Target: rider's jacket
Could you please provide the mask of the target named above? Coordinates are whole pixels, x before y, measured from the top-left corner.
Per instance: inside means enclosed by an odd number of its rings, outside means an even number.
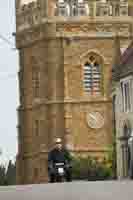
[[[71,161],[71,157],[69,152],[65,149],[61,149],[61,150],[55,148],[49,152],[48,155],[48,165],[56,163],[60,163],[69,164]]]

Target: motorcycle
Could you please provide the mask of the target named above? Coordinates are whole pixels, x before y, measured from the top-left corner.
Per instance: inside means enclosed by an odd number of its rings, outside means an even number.
[[[59,163],[50,164],[48,167],[49,174],[49,178],[50,182],[63,182],[68,181],[66,182],[70,181],[68,182],[72,181],[71,173],[71,169],[72,167],[69,163],[57,162]]]
[[[56,163],[54,164],[55,170],[55,176],[56,182],[61,182],[65,181],[65,164],[63,163]]]

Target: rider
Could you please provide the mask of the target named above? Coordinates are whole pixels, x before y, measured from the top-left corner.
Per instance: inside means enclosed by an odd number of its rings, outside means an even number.
[[[71,181],[72,179],[71,161],[71,157],[69,152],[65,149],[63,147],[61,138],[56,138],[55,141],[55,145],[53,149],[48,153],[48,170],[50,181],[50,182],[54,182],[56,177],[54,165],[56,163],[64,163],[65,167],[65,175],[66,181]]]

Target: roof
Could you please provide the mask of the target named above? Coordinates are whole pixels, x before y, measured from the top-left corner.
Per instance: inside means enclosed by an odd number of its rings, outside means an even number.
[[[125,64],[127,61],[128,63],[128,61],[133,55],[133,40],[128,47],[124,52],[122,56],[121,64]]]
[[[115,68],[113,68],[112,77],[113,80],[118,80],[123,77],[125,77],[133,73],[133,40],[128,47],[124,52],[121,57],[121,60],[119,65],[115,66]]]

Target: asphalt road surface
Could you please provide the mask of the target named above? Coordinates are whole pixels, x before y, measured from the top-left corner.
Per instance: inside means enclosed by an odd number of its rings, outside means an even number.
[[[36,185],[35,183],[34,185],[18,186],[0,187],[0,200],[133,200],[133,181],[109,181],[85,182],[81,181],[79,182],[64,183],[42,184]]]

